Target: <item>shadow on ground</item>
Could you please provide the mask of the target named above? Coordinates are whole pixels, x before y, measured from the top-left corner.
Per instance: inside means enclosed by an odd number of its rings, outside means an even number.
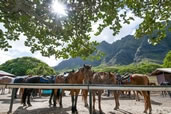
[[[29,110],[29,107],[23,107],[21,106],[17,108],[13,113],[14,114],[70,114],[66,111],[70,111],[71,109],[71,107],[63,108],[56,107],[44,108],[39,108],[31,110]]]

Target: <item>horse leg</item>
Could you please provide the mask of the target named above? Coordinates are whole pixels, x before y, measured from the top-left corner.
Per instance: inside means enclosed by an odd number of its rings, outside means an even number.
[[[168,93],[171,99],[171,91],[168,91]]]
[[[19,98],[21,98],[24,90],[23,88],[19,88]]]
[[[101,107],[101,97],[102,91],[99,90],[98,93],[98,100],[99,110],[100,114],[103,114]]]
[[[88,91],[86,90],[82,90],[82,93],[83,97],[82,95],[84,102],[84,106],[87,107],[88,107],[87,97],[88,95]]]
[[[39,96],[41,99],[42,92],[41,94],[41,89],[38,89]]]
[[[94,91],[92,92],[93,98],[93,114],[95,114],[96,113],[95,108],[95,100],[96,102],[95,96],[96,92]]]
[[[27,102],[28,106],[32,106],[30,101],[30,97],[33,90],[34,89],[30,89],[28,92],[28,96],[27,94],[28,97]]]
[[[26,102],[27,92],[29,90],[25,89],[24,90],[24,91],[22,95],[22,98],[21,103],[24,105],[22,106],[26,106]]]
[[[119,108],[120,104],[119,103],[119,95],[120,95],[119,91],[114,91],[114,96],[115,102],[115,106],[114,110],[120,109]]]
[[[75,106],[75,110],[77,113],[77,102],[78,98],[79,90],[78,90],[75,95],[75,104],[74,108]]]
[[[72,108],[71,107],[72,113],[75,113],[74,107],[75,109],[74,104],[75,104],[74,101],[75,101],[74,98],[74,92],[72,91],[70,92],[71,96]]]
[[[131,91],[126,91],[129,93],[127,95],[130,99],[131,97]]]
[[[53,105],[52,104],[52,98],[55,98],[53,97],[54,95],[54,89],[52,89],[52,93],[50,95],[49,102],[49,106]]]
[[[144,97],[144,101],[145,107],[144,113],[147,113],[148,105],[148,104],[147,100],[148,102],[147,93],[146,91],[142,91]]]
[[[1,95],[4,95],[5,93],[5,88],[3,86],[2,89]]]
[[[9,87],[8,92],[9,95],[11,93],[11,89]]]
[[[136,101],[140,101],[139,94],[140,91],[136,91]]]
[[[63,107],[62,102],[63,91],[64,93],[63,89],[62,92],[60,94],[59,98],[59,102],[61,109]]]
[[[52,89],[52,93],[50,95],[49,102],[49,106],[53,105],[52,104],[52,98],[54,98],[54,89]]]
[[[147,97],[148,99],[147,100],[148,104],[149,114],[153,113],[152,112],[151,102],[150,95],[150,91],[147,91]]]
[[[15,93],[14,98],[17,99],[17,95],[18,89],[17,87]]]

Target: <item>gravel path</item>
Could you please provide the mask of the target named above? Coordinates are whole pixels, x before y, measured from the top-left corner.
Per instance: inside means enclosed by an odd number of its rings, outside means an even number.
[[[59,108],[59,105],[56,106],[58,107],[49,107],[48,102],[49,96],[44,96],[41,98],[36,98],[32,100],[31,99],[32,106],[30,107],[22,107],[22,105],[20,103],[20,99],[16,99],[14,102],[13,109],[13,114],[71,114],[71,98],[68,94],[64,97],[63,98],[63,108]],[[115,104],[114,100],[112,96],[110,97],[103,96],[102,101],[102,109],[105,114],[143,114],[144,108],[144,103],[142,98],[141,96],[141,101],[136,102],[133,98],[131,99],[125,96],[122,96],[120,99],[120,109],[116,111],[117,110],[113,110]],[[155,114],[171,114],[171,98],[168,97],[168,96],[164,98],[159,94],[161,93],[154,93],[154,91],[151,95],[152,107],[152,113]],[[9,110],[10,100],[10,94],[5,94],[7,95],[0,95],[0,114],[7,114],[8,110]],[[88,108],[85,108],[81,96],[79,96],[78,101],[77,109],[79,114],[87,114],[89,113]],[[98,106],[96,101],[96,107],[98,113]]]

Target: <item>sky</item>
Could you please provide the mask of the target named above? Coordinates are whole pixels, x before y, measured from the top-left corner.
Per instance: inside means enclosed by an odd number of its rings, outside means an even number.
[[[60,63],[63,59],[55,59],[54,55],[49,58],[47,57],[43,57],[39,52],[35,52],[33,55],[30,51],[30,48],[25,46],[24,45],[24,41],[26,38],[25,36],[21,35],[20,36],[20,40],[14,42],[10,42],[11,45],[12,43],[12,48],[11,48],[7,51],[2,51],[0,48],[0,65],[8,60],[26,56],[34,57],[46,63],[50,66],[52,67],[55,66]],[[137,17],[134,17],[135,20],[130,23],[129,25],[127,24],[122,24],[122,29],[121,29],[119,34],[115,36],[113,36],[112,32],[113,31],[108,28],[105,28],[99,36],[94,36],[92,31],[91,36],[91,40],[95,40],[99,42],[105,41],[109,43],[112,43],[130,34],[132,35],[134,34],[136,29],[138,26],[143,20]],[[98,24],[93,24],[93,30],[94,32],[97,31]],[[1,22],[0,24],[0,28],[1,30],[5,30]],[[132,15],[131,13],[128,15]]]

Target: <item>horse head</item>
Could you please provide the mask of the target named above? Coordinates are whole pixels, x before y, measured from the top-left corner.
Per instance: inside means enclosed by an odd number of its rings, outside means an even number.
[[[94,73],[91,69],[92,66],[90,65],[86,65],[84,64],[82,68],[79,69],[80,72],[82,72],[84,79],[84,80],[86,83],[90,81]]]
[[[109,72],[108,74],[109,76],[109,80],[110,80],[116,84],[116,75],[115,77],[114,73]]]
[[[63,75],[57,75],[56,78],[55,83],[65,83],[65,78],[67,78]]]

